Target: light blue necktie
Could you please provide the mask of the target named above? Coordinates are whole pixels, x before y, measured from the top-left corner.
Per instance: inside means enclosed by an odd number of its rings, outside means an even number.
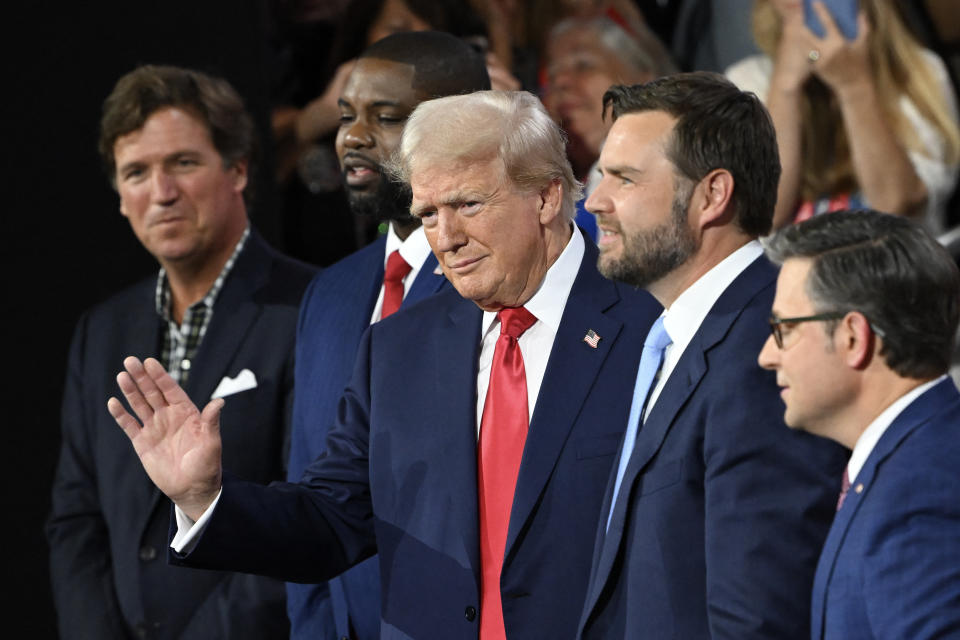
[[[664,326],[664,316],[660,316],[652,326],[645,341],[637,374],[630,413],[623,446],[618,466],[615,484],[606,526],[608,530],[619,493],[625,471],[635,446],[636,439],[646,402],[662,363],[665,348],[673,342]]]

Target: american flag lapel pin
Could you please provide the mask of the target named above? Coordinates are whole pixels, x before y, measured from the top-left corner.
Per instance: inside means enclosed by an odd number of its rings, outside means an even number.
[[[592,348],[596,349],[601,338],[593,329],[589,329],[583,339],[583,341],[589,345]]]

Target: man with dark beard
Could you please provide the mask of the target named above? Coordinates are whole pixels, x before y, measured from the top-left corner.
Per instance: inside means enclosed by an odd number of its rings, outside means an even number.
[[[699,73],[667,77],[644,85],[612,87],[604,96],[604,111],[612,110],[613,124],[599,160],[603,178],[585,206],[598,217],[601,273],[646,289],[666,308],[648,336],[639,369],[626,435],[604,501],[580,631],[581,638],[808,638],[810,594],[818,553],[833,519],[844,456],[840,448],[785,427],[775,376],[759,368],[754,359],[765,338],[778,270],[764,258],[757,237],[770,232],[780,170],[774,130],[768,114],[754,95],[741,92],[718,75]]]
[[[422,100],[490,88],[485,62],[467,43],[447,34],[435,32],[409,32],[392,35],[370,46],[359,58],[340,96],[341,120],[336,143],[352,212],[390,223],[386,235],[321,272],[312,282],[303,297],[297,336],[295,379],[299,392],[295,396],[288,479],[297,482],[307,466],[324,451],[327,429],[334,421],[337,403],[349,378],[363,330],[407,304],[425,298],[447,285],[418,221],[410,216],[410,190],[385,176],[382,166],[398,145],[406,118]],[[293,639],[323,640],[346,637],[364,640],[379,637],[380,607],[377,557],[368,559],[325,585],[288,584],[288,607]]]

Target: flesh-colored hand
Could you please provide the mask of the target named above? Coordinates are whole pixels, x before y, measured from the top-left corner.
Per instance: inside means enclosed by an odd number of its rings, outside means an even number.
[[[222,476],[219,416],[224,403],[223,399],[214,399],[200,412],[180,386],[170,377],[157,360],[149,358],[142,363],[135,356],[124,359],[124,370],[117,377],[118,385],[136,416],[131,415],[117,398],[111,397],[107,404],[108,410],[131,441],[148,475],[161,491],[165,494],[191,518],[197,520],[211,503],[220,489]]]

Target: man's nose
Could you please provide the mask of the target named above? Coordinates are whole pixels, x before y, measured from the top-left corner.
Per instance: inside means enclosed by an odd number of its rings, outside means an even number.
[[[345,132],[343,140],[345,146],[349,148],[368,148],[374,146],[374,140],[368,126],[362,120],[358,118],[348,125]]]
[[[439,252],[455,251],[466,243],[466,237],[463,231],[461,217],[455,213],[441,209],[437,213],[437,248]]]
[[[758,356],[758,365],[764,369],[773,370],[778,366],[780,351],[776,344],[772,335],[770,335],[765,342]]]
[[[611,213],[613,209],[611,200],[606,192],[607,181],[604,177],[594,190],[588,197],[584,203],[584,208],[589,212],[596,215],[607,213]]]
[[[169,203],[175,201],[179,194],[179,190],[176,179],[164,170],[158,170],[153,173],[152,180],[152,201],[159,203]]]

